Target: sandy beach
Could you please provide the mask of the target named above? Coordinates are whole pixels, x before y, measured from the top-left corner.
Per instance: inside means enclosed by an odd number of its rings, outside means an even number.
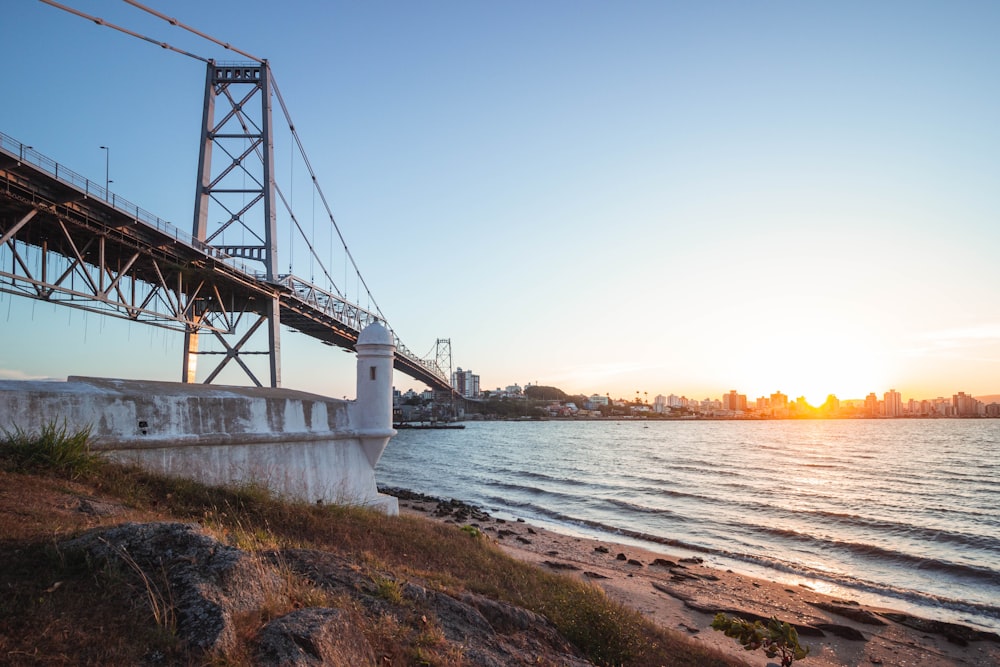
[[[443,501],[394,489],[389,492],[400,496],[400,512],[479,528],[511,556],[590,581],[604,589],[610,597],[637,610],[661,626],[685,633],[695,640],[733,654],[754,667],[778,664],[759,651],[746,652],[733,640],[709,627],[718,610],[747,618],[776,616],[799,627],[800,643],[810,647],[810,655],[798,664],[820,667],[873,665],[894,666],[930,666],[966,665],[980,667],[1000,665],[1000,637],[957,625],[928,621],[904,613],[826,596],[804,585],[790,586],[707,566],[696,558],[683,558],[630,545],[558,533],[520,521],[504,521],[457,501]]]

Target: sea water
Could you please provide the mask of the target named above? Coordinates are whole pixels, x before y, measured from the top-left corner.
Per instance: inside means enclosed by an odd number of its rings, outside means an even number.
[[[698,553],[710,564],[937,619],[1000,631],[1000,420],[895,420],[888,420],[468,422],[465,430],[402,430],[392,439],[375,472],[379,484],[470,502],[500,517],[521,518],[554,530],[644,546],[665,553]]]

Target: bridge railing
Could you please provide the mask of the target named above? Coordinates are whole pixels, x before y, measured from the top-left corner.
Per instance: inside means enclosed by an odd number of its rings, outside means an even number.
[[[184,232],[168,221],[164,220],[133,203],[108,190],[105,186],[94,182],[38,152],[31,146],[23,144],[0,131],[0,148],[21,162],[29,164],[52,176],[57,180],[75,188],[87,196],[104,201],[116,210],[129,216],[138,222],[155,229],[178,241],[214,258],[225,262],[246,273],[251,273],[250,269],[237,259],[197,239],[191,234]]]

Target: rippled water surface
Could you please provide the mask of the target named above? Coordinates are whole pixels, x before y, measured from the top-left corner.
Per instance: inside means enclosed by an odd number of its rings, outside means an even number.
[[[375,472],[380,484],[465,500],[500,515],[516,516],[559,530],[581,532],[619,541],[637,540],[668,552],[695,551],[716,564],[933,617],[1000,630],[1000,420],[829,420],[825,421],[571,422],[469,422],[465,430],[403,430],[391,441]]]

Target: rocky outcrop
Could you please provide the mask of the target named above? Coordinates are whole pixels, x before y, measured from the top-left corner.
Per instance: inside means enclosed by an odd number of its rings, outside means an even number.
[[[279,577],[258,558],[204,535],[198,525],[177,523],[127,523],[115,527],[93,531],[63,544],[68,551],[80,551],[93,561],[116,564],[140,579],[155,614],[166,620],[172,615],[179,636],[192,646],[210,650],[227,650],[235,644],[233,615],[260,607],[270,593],[279,588]]]
[[[398,590],[400,600],[395,602],[382,591],[389,575],[376,575],[384,578],[379,582],[359,570],[353,563],[328,552],[309,550],[289,550],[271,554],[294,572],[322,588],[338,594],[349,594],[372,613],[418,618],[423,622],[430,620],[439,626],[447,643],[462,656],[463,664],[484,667],[501,667],[521,665],[554,664],[576,667],[591,665],[555,629],[547,619],[528,610],[471,593],[451,595],[425,587],[415,582],[391,581],[391,588]]]
[[[256,664],[266,667],[306,667],[328,665],[338,665],[363,667],[376,664],[374,651],[354,620],[343,610],[327,608],[308,608],[294,611],[270,622],[260,631],[255,654]]]
[[[470,592],[451,594],[432,589],[414,581],[397,581],[392,575],[363,568],[355,562],[329,552],[303,549],[274,550],[253,555],[226,545],[201,532],[197,525],[176,523],[127,524],[94,531],[62,544],[67,551],[82,552],[92,562],[114,564],[135,577],[159,615],[173,615],[178,636],[193,648],[223,653],[235,648],[238,640],[233,620],[238,614],[257,610],[280,591],[283,577],[293,576],[331,594],[328,599],[347,600],[342,608],[316,607],[295,610],[267,622],[244,650],[259,665],[291,667],[318,665],[368,666],[382,664],[378,652],[364,632],[375,620],[390,617],[403,626],[436,627],[444,653],[461,656],[462,664],[484,667],[548,664],[581,667],[591,665],[542,615]]]

